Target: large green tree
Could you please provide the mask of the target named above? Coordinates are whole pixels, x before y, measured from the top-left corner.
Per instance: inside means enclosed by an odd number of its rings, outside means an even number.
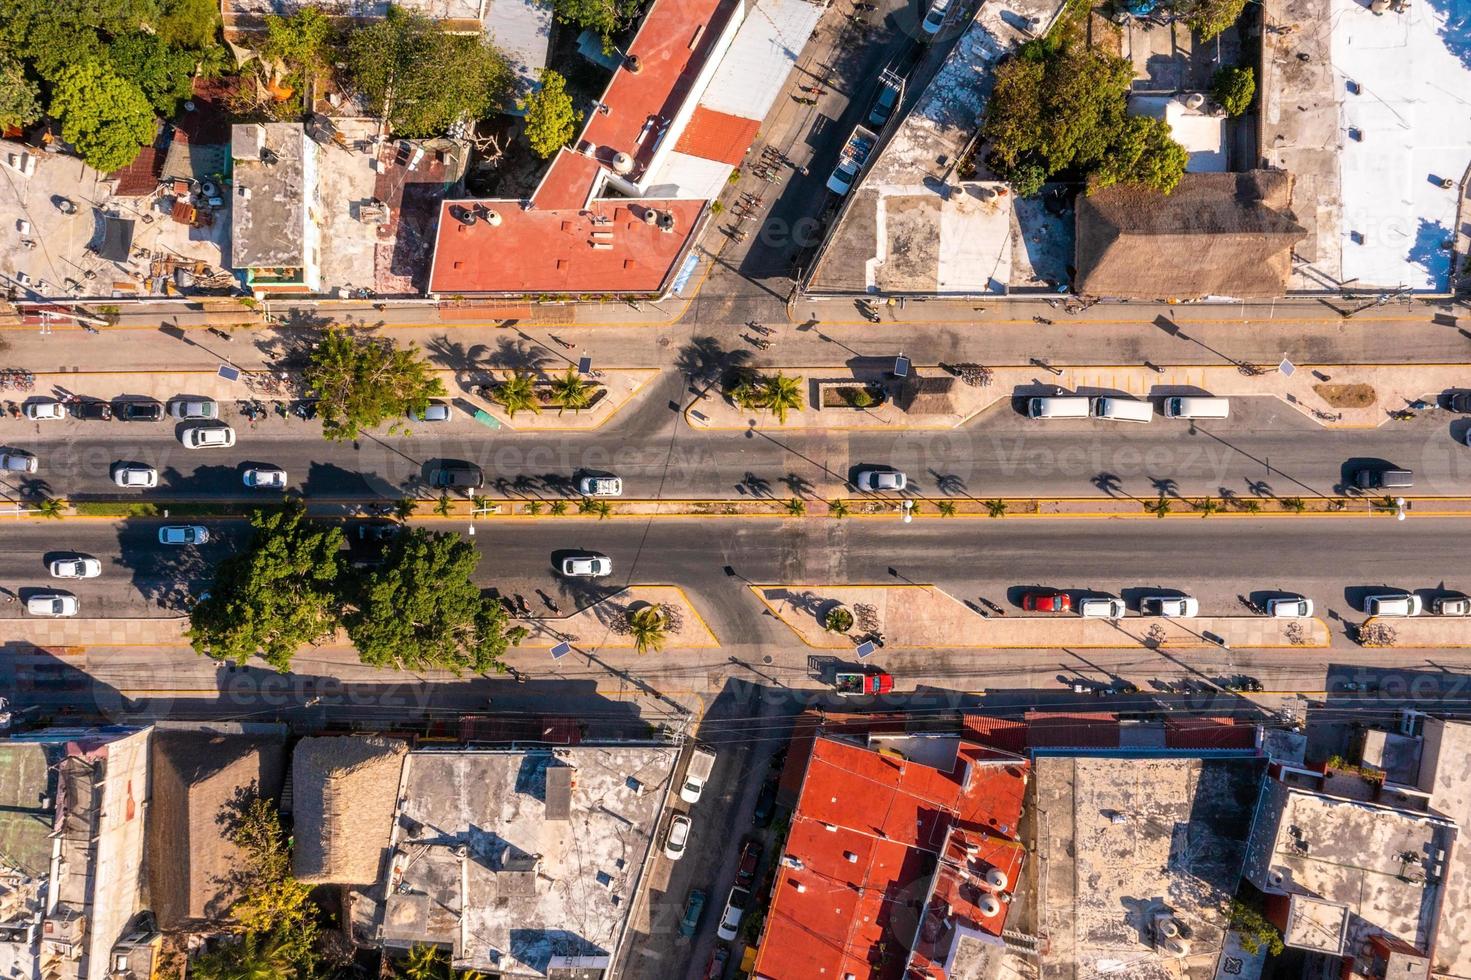
[[[1255,79],[1254,70],[1249,67],[1222,67],[1215,72],[1212,81],[1212,97],[1228,115],[1234,117],[1242,115],[1250,108],[1255,94]]]
[[[525,131],[530,146],[542,158],[550,157],[569,142],[576,134],[583,113],[574,109],[571,97],[566,90],[566,80],[560,73],[550,70],[542,70],[540,77],[540,87],[518,102],[525,115]]]
[[[1120,126],[1113,142],[1096,169],[1091,188],[1096,189],[1116,183],[1138,183],[1165,193],[1173,191],[1184,174],[1189,155],[1185,148],[1173,140],[1169,126],[1163,119],[1141,116],[1128,116]]]
[[[156,27],[157,35],[171,48],[203,51],[218,47],[218,34],[221,22],[220,5],[216,0],[164,0],[163,10]]]
[[[137,85],[119,76],[107,64],[88,62],[63,68],[56,80],[48,112],[60,120],[63,138],[72,145],[88,164],[105,173],[127,167],[154,137],[155,117],[149,102]]]
[[[345,625],[362,661],[370,665],[412,670],[437,669],[482,673],[502,669],[504,652],[526,634],[524,628],[510,627],[502,604],[484,595],[472,580],[480,555],[479,550],[456,535],[415,529],[399,535],[387,549],[383,564],[369,573],[360,585],[354,606],[345,617]]]
[[[1174,5],[1176,10],[1182,13],[1190,27],[1198,32],[1200,41],[1209,41],[1233,25],[1239,19],[1249,0],[1182,0]]]
[[[636,18],[641,6],[641,0],[554,0],[554,13],[559,21],[588,29],[601,36],[605,50],[612,50],[611,36],[631,25]]]
[[[392,420],[395,432],[411,411],[423,411],[431,398],[447,394],[442,383],[417,350],[402,349],[390,340],[356,333],[337,327],[330,329],[314,349],[304,377],[308,387],[317,398],[325,437],[334,440],[355,439],[361,431]]]
[[[310,522],[302,505],[296,502],[282,511],[256,511],[250,519],[254,534],[245,549],[221,562],[209,595],[191,610],[189,636],[196,651],[218,659],[243,663],[252,656],[260,656],[278,670],[286,671],[299,647],[328,639],[337,627],[340,594],[344,587],[340,553],[345,540],[340,527]]]
[[[106,55],[117,75],[131,80],[138,86],[158,114],[165,117],[172,116],[181,102],[190,97],[197,58],[194,52],[169,46],[160,35],[136,32],[121,36],[107,45]]]
[[[18,59],[8,52],[0,51],[0,128],[27,125],[40,117],[41,109],[38,86],[26,77],[24,66]]]
[[[504,103],[511,89],[512,75],[508,60],[481,34],[450,34],[437,22],[420,13],[390,6],[385,17],[350,34],[346,55],[347,72],[377,114],[386,118],[394,134],[405,136],[439,136],[461,118],[477,119],[489,114]]]

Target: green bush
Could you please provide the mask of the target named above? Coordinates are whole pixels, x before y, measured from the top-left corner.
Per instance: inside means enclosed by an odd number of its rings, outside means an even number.
[[[851,629],[854,623],[853,614],[845,608],[839,606],[828,611],[824,619],[824,629],[829,632],[846,633]]]
[[[1255,94],[1255,80],[1254,71],[1251,67],[1239,68],[1224,67],[1216,71],[1212,81],[1212,97],[1230,117],[1240,116],[1247,112],[1251,105]]]

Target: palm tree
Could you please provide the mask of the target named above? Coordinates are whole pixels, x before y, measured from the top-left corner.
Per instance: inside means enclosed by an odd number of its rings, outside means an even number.
[[[1220,511],[1220,505],[1213,497],[1207,496],[1198,501],[1193,505],[1195,509],[1201,513],[1202,518],[1206,518]]]
[[[945,517],[953,517],[956,513],[956,506],[953,501],[945,500],[939,502],[937,506],[940,516]]]
[[[747,410],[754,410],[762,407],[762,401],[761,392],[756,383],[748,379],[743,379],[729,389],[728,394],[732,401],[737,407]]]
[[[450,516],[452,504],[447,493],[442,493],[435,507],[435,512],[439,515],[445,517]]]
[[[1279,501],[1281,507],[1285,510],[1289,510],[1295,513],[1300,514],[1305,511],[1306,505],[1300,497],[1289,497],[1283,498]]]
[[[568,409],[578,412],[589,406],[595,386],[590,382],[584,380],[575,368],[569,367],[564,375],[552,382],[552,398],[559,405],[558,415]]]
[[[613,512],[610,502],[584,497],[579,501],[579,514],[596,514],[600,520],[607,518]]]
[[[64,511],[68,505],[67,501],[63,498],[48,498],[38,502],[36,513],[44,517],[54,519],[60,519],[64,517]]]
[[[493,398],[505,408],[509,417],[514,418],[517,412],[526,410],[536,414],[540,413],[540,402],[536,391],[534,377],[529,373],[516,371],[501,381],[494,391]]]
[[[1170,503],[1163,491],[1161,491],[1156,502],[1152,503],[1147,502],[1143,505],[1146,511],[1152,513],[1158,518],[1163,518],[1169,513],[1171,508]]]
[[[800,498],[794,497],[785,502],[785,508],[789,516],[796,517],[801,517],[805,515],[806,511],[805,501]]]
[[[1256,514],[1260,512],[1261,506],[1259,502],[1255,500],[1243,500],[1239,504],[1240,509],[1248,513]]]
[[[759,384],[759,406],[773,413],[780,424],[785,424],[789,411],[802,409],[805,405],[802,389],[802,378],[798,376],[787,376],[779,372],[775,375],[762,378]]]
[[[295,965],[289,949],[276,933],[266,934],[246,933],[240,941],[224,945],[195,959],[189,966],[188,973],[192,980],[273,980],[294,974]]]
[[[414,498],[406,497],[397,501],[394,506],[394,511],[399,520],[407,520],[414,512],[416,508],[416,502]]]
[[[849,516],[850,510],[846,501],[840,498],[829,501],[828,506],[830,516],[839,519]]]
[[[637,653],[643,654],[651,650],[658,652],[662,650],[666,642],[668,634],[668,619],[661,606],[650,604],[628,612],[627,618],[630,631]]]
[[[566,513],[567,507],[567,501],[558,499],[552,502],[549,507],[549,513],[553,516],[560,516]]]
[[[1006,515],[1008,508],[1007,501],[1000,499],[993,499],[986,501],[988,515],[992,518],[1000,518]]]
[[[538,500],[532,500],[525,505],[525,513],[532,516],[538,515],[542,509],[542,502]]]

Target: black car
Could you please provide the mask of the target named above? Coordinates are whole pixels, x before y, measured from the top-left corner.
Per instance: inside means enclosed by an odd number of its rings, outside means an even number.
[[[87,399],[74,402],[69,406],[73,417],[80,420],[109,421],[113,418],[112,406],[104,401]]]
[[[429,483],[435,488],[462,488],[477,489],[484,485],[484,476],[480,467],[471,463],[443,463],[430,470]]]
[[[765,827],[769,825],[774,814],[777,791],[777,784],[775,780],[768,780],[763,785],[756,799],[753,814],[753,823],[759,827]]]
[[[131,422],[156,422],[161,420],[163,416],[163,407],[161,403],[149,400],[145,400],[117,402],[115,406],[115,416],[122,421]]]
[[[735,878],[736,884],[742,887],[750,887],[754,881],[758,870],[763,850],[762,844],[754,839],[748,839],[743,846],[739,860]]]

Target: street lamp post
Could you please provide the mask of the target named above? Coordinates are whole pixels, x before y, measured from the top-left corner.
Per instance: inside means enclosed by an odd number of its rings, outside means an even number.
[[[1396,509],[1396,520],[1401,521],[1405,520],[1408,506],[1407,502],[1404,497],[1395,498]]]
[[[903,522],[907,524],[911,522],[913,518],[912,511],[914,504],[912,500],[906,499],[902,503],[900,509]]]

